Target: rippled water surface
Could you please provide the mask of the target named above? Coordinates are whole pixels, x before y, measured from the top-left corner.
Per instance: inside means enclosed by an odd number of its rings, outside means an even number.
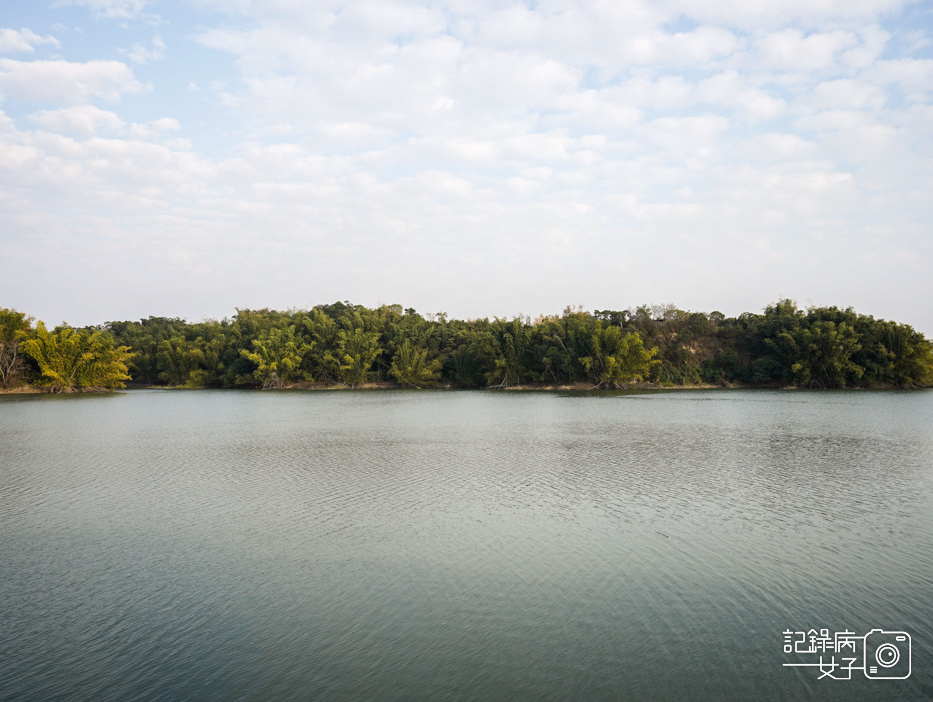
[[[585,395],[491,392],[333,392],[135,391],[109,396],[0,396],[0,698],[38,700],[263,700],[878,699],[933,699],[933,394],[926,392],[842,392],[718,391]],[[817,668],[785,667],[782,632],[786,629],[904,630],[911,634],[912,675],[905,681],[819,679]]]

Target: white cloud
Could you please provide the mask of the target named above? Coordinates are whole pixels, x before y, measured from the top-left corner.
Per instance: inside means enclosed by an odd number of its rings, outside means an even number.
[[[654,153],[666,152],[678,161],[686,161],[689,167],[697,167],[698,159],[706,159],[714,155],[719,149],[719,138],[729,127],[729,121],[722,116],[710,114],[688,117],[669,117],[659,118],[646,124],[638,130],[639,137],[650,143]]]
[[[795,134],[778,132],[768,132],[750,138],[741,148],[742,160],[748,162],[756,162],[764,164],[793,164],[794,170],[801,170],[808,167],[823,170],[827,170],[833,167],[829,159],[817,160],[820,155],[820,148],[816,142],[806,140]]]
[[[90,105],[83,105],[55,110],[44,110],[31,115],[30,119],[48,130],[63,133],[73,133],[83,136],[88,137],[103,133],[110,133],[117,132],[123,128],[124,122],[120,117],[112,112],[106,111]]]
[[[110,101],[118,101],[123,94],[140,92],[144,87],[136,81],[130,68],[125,64],[115,61],[90,61],[85,63],[69,62],[64,60],[23,62],[10,59],[0,59],[0,94],[11,95],[23,100],[34,102],[50,102],[65,105],[80,104],[91,98],[97,97]]]
[[[115,19],[136,19],[150,3],[149,0],[60,0],[58,5],[74,5],[84,7],[88,9],[98,16]]]
[[[903,94],[915,101],[922,102],[928,101],[930,93],[933,92],[933,59],[922,59],[906,58],[902,59],[879,61],[864,72],[865,78],[879,85],[895,87]]]
[[[816,85],[811,94],[801,98],[800,103],[805,106],[821,109],[879,109],[884,106],[886,99],[885,92],[877,86],[863,81],[848,79],[838,79],[831,81],[826,81]]]
[[[711,104],[737,108],[746,116],[753,119],[770,119],[778,116],[784,111],[786,104],[782,99],[771,96],[765,91],[747,84],[746,80],[735,71],[729,71],[711,76],[699,82],[696,87],[695,95],[698,100]]]
[[[669,0],[664,4],[675,14],[682,14],[695,20],[752,30],[768,27],[799,24],[807,28],[834,23],[859,23],[900,10],[914,0],[849,0],[842,2],[835,0],[778,0],[774,1],[720,0],[698,3],[691,0]]]
[[[82,105],[54,110],[43,110],[29,116],[29,120],[39,125],[46,131],[64,136],[89,138],[96,137],[106,137],[130,142],[137,141],[150,142],[157,141],[176,149],[185,150],[191,147],[187,142],[168,138],[171,133],[182,129],[179,121],[173,118],[164,117],[144,123],[132,123],[128,125],[117,114],[89,105]]]
[[[850,69],[859,70],[870,66],[878,60],[891,38],[891,34],[885,31],[875,24],[858,29],[860,43],[854,47],[845,51],[840,58],[841,64]]]
[[[129,128],[129,133],[132,138],[146,141],[150,141],[160,139],[168,132],[176,131],[182,128],[180,124],[175,118],[161,118],[144,124],[132,124]]]
[[[43,37],[26,28],[22,29],[18,31],[10,28],[0,28],[0,53],[29,52],[33,52],[36,46],[48,44],[48,45],[59,46],[58,40],[54,37],[50,35]]]
[[[604,135],[626,133],[641,120],[643,115],[642,102],[632,99],[618,89],[609,89],[575,91],[558,96],[554,101],[553,106],[557,113],[541,117],[541,125],[551,128],[565,128],[577,131],[598,132]]]
[[[805,35],[798,29],[783,29],[766,35],[759,40],[758,46],[763,60],[768,67],[774,70],[817,71],[831,68],[837,60],[840,53],[859,44],[858,36],[854,32],[838,31]]]
[[[161,37],[157,35],[152,39],[152,48],[148,48],[138,43],[134,44],[133,48],[128,54],[131,61],[138,63],[145,64],[162,59],[165,55],[166,46]]]

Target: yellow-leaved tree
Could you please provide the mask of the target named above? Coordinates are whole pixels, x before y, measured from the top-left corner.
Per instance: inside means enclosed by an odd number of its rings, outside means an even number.
[[[258,338],[252,341],[253,351],[241,350],[241,355],[257,365],[252,377],[266,388],[279,388],[298,380],[312,381],[311,374],[302,372],[301,365],[304,358],[313,348],[315,342],[305,343],[297,332],[294,324],[286,328],[275,328],[261,331]]]
[[[646,349],[638,332],[627,333],[623,336],[619,327],[613,326],[606,328],[598,321],[590,340],[590,356],[579,358],[596,387],[622,388],[625,383],[643,379],[649,376],[654,368],[660,365],[661,361],[654,358],[658,352],[658,347]]]
[[[352,330],[343,330],[339,331],[336,353],[328,351],[324,354],[324,363],[331,368],[336,368],[338,377],[342,383],[351,387],[357,387],[370,380],[372,364],[382,351],[379,345],[379,334],[374,332],[366,332],[361,328],[357,327]]]
[[[428,360],[428,352],[426,348],[413,346],[407,338],[402,344],[392,362],[389,373],[401,385],[417,387],[432,385],[439,381],[442,364],[438,359]]]
[[[126,346],[115,347],[111,337],[101,331],[76,330],[67,326],[57,327],[50,333],[40,320],[34,332],[20,332],[20,348],[23,354],[37,362],[41,376],[36,384],[53,392],[73,392],[88,389],[112,389],[125,386],[123,381],[130,379],[126,363],[133,355]]]

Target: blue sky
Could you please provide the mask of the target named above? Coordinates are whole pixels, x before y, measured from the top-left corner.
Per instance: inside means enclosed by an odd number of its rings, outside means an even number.
[[[150,316],[225,317],[244,307],[292,308],[345,299],[368,305],[391,303],[462,317],[555,313],[570,303],[592,309],[622,309],[648,302],[737,315],[789,296],[802,305],[845,305],[933,333],[933,43],[933,3],[892,0],[664,1],[654,2],[358,2],[73,0],[0,5],[0,306],[14,307],[51,323],[91,324]]]

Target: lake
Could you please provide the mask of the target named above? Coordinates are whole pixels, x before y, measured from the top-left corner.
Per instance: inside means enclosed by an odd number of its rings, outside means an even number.
[[[643,393],[574,393],[421,391],[130,391],[109,395],[0,397],[0,698],[12,700],[846,700],[933,699],[933,392],[693,390]],[[810,630],[852,634],[859,655],[889,655],[871,679],[860,668],[822,679],[818,662],[848,657],[803,641]]]

